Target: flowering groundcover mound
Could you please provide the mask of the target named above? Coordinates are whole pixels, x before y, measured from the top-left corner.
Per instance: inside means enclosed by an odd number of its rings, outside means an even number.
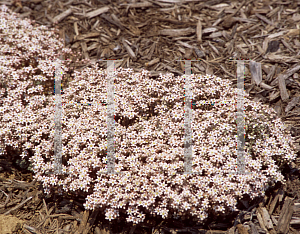
[[[44,190],[47,194],[57,190],[62,194],[66,192],[81,193],[86,195],[85,209],[102,209],[109,220],[114,219],[122,212],[128,213],[127,222],[143,222],[147,214],[159,215],[166,218],[174,214],[182,216],[192,216],[200,220],[207,218],[209,213],[216,215],[230,212],[236,209],[236,201],[244,194],[250,194],[250,199],[263,194],[267,187],[277,181],[285,182],[278,168],[284,163],[291,163],[295,158],[293,140],[274,111],[265,105],[246,99],[249,95],[245,93],[245,154],[246,172],[252,172],[248,175],[235,175],[236,153],[236,96],[237,90],[231,88],[231,82],[214,76],[192,75],[193,102],[197,104],[192,109],[193,153],[192,171],[201,173],[197,175],[178,174],[184,169],[184,76],[175,78],[173,74],[160,75],[158,79],[151,79],[147,70],[135,73],[130,69],[119,68],[114,74],[115,110],[115,171],[123,174],[110,175],[106,174],[107,126],[107,107],[101,103],[107,102],[107,72],[97,68],[97,64],[88,67],[81,72],[75,71],[73,79],[62,95],[62,101],[73,105],[63,106],[62,119],[63,171],[68,173],[64,175],[46,174],[54,171],[54,127],[55,97],[48,91],[53,89],[55,67],[56,61],[47,59],[55,59],[60,52],[68,56],[73,52],[62,48],[62,42],[56,39],[53,32],[48,31],[45,27],[33,28],[30,21],[17,19],[15,15],[2,12],[0,17],[1,49],[0,78],[6,80],[6,89],[1,85],[0,122],[0,138],[6,155],[11,147],[20,153],[22,157],[31,162],[36,178],[43,183]],[[63,80],[68,68],[64,62],[61,68]],[[217,102],[224,101],[221,105],[204,105],[205,101]],[[78,102],[95,104],[91,106],[74,105]]]

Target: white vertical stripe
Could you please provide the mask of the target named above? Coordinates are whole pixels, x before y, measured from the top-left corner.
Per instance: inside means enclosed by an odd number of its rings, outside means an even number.
[[[237,174],[245,174],[245,163],[244,156],[245,140],[244,136],[245,130],[244,109],[244,75],[245,70],[244,61],[238,60],[237,61],[237,116],[236,114],[237,122]]]
[[[185,116],[184,123],[185,129],[184,150],[184,174],[191,174],[192,172],[192,131],[191,127],[192,115],[191,103],[192,99],[191,78],[191,61],[186,59],[185,64]]]
[[[57,59],[57,62],[55,70],[55,125],[54,146],[54,153],[55,157],[54,166],[55,174],[61,174],[62,172],[62,135],[61,124],[62,126],[61,119],[62,110],[61,89],[61,60]]]

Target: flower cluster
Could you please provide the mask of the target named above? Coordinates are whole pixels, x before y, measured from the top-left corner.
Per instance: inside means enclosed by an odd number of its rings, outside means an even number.
[[[184,169],[184,77],[176,77],[172,74],[161,75],[156,79],[151,79],[147,70],[135,74],[132,69],[119,68],[114,74],[115,112],[115,171],[121,174],[105,174],[107,165],[107,107],[102,103],[107,101],[107,73],[94,64],[75,74],[62,96],[63,103],[92,103],[92,106],[72,105],[63,106],[62,119],[63,171],[67,173],[63,175],[47,174],[54,171],[54,129],[55,97],[45,94],[45,88],[51,88],[55,66],[53,61],[43,61],[35,62],[34,57],[53,58],[60,51],[67,54],[71,51],[62,48],[62,43],[43,27],[33,28],[28,21],[17,20],[16,16],[0,13],[1,54],[0,67],[0,79],[8,78],[6,88],[2,87],[0,96],[3,101],[0,105],[0,138],[5,150],[10,146],[21,152],[23,158],[33,155],[28,160],[32,163],[35,177],[42,182],[46,192],[60,191],[86,194],[85,209],[104,209],[108,220],[118,218],[120,209],[128,213],[127,222],[144,222],[146,214],[159,215],[165,218],[172,215],[193,216],[200,220],[207,218],[210,211],[214,214],[229,212],[236,209],[236,201],[244,194],[249,194],[253,198],[263,194],[268,184],[278,181],[285,181],[278,169],[281,163],[291,163],[295,158],[293,140],[274,111],[267,106],[249,100],[245,92],[245,105],[246,145],[245,154],[246,172],[252,173],[243,175],[234,174],[236,162],[236,98],[237,90],[230,87],[232,82],[210,75],[192,75],[193,102],[197,104],[192,109],[193,151],[192,170],[201,174],[180,174]],[[45,85],[36,85],[35,80],[43,81]],[[62,76],[67,71],[67,67],[62,66]],[[210,101],[220,105],[209,105]],[[2,6],[2,11],[8,10]]]

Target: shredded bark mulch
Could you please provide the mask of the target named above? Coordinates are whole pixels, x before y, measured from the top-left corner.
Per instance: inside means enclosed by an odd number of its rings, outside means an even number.
[[[174,73],[175,76],[185,74],[184,61],[176,61],[188,59],[200,61],[192,61],[192,73],[213,74],[222,78],[231,80],[236,88],[237,63],[232,60],[253,60],[255,66],[249,65],[249,61],[245,61],[245,89],[252,99],[274,108],[281,119],[289,126],[289,130],[295,139],[298,159],[291,166],[285,165],[281,170],[287,181],[286,185],[278,183],[266,191],[265,197],[260,197],[252,201],[246,197],[238,201],[239,211],[228,216],[210,217],[205,224],[188,219],[169,219],[165,220],[155,217],[142,224],[134,225],[126,223],[120,219],[109,222],[100,211],[85,211],[82,205],[85,201],[83,196],[68,194],[61,196],[57,194],[45,195],[41,185],[32,179],[32,172],[28,170],[28,165],[20,162],[18,153],[8,150],[9,156],[1,155],[0,163],[0,233],[94,233],[98,234],[119,233],[178,233],[182,234],[189,233],[254,233],[300,233],[300,123],[300,80],[299,76],[300,64],[300,26],[299,1],[258,0],[242,1],[211,0],[207,1],[191,0],[149,0],[141,1],[129,0],[125,1],[93,0],[59,0],[53,1],[33,0],[25,1],[21,0],[7,1],[0,0],[0,4],[4,4],[14,11],[20,13],[20,18],[29,18],[38,24],[57,28],[60,37],[64,39],[65,46],[83,54],[77,59],[90,59],[93,64],[99,59],[122,60],[116,67],[132,68],[137,72],[144,68],[151,71],[151,76],[156,77],[161,73]],[[100,68],[106,69],[106,63],[98,61]],[[86,65],[79,64],[75,70],[83,69]],[[63,81],[63,86],[68,87],[68,81]],[[69,72],[69,78],[76,68]]]

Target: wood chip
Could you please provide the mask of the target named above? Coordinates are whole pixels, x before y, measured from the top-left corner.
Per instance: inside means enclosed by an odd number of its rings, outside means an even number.
[[[201,43],[202,41],[202,25],[200,20],[198,20],[197,27],[196,31],[197,37],[198,42]]]
[[[293,209],[291,209],[291,206],[293,206],[293,198],[287,197],[286,196],[283,207],[280,213],[280,215],[278,221],[277,228],[279,233],[287,233],[287,232],[289,228],[291,218],[293,213]]]
[[[72,9],[69,9],[67,10],[62,13],[58,15],[54,18],[53,19],[54,24],[55,22],[59,22],[63,20],[65,18],[72,13]]]
[[[195,33],[195,29],[190,28],[186,28],[184,29],[164,29],[159,31],[159,34],[165,36],[170,36],[174,37],[183,36],[191,35],[191,34]]]
[[[108,12],[110,8],[107,6],[105,7],[103,7],[96,10],[90,12],[86,14],[86,17],[91,18],[95,17],[104,13]]]
[[[300,97],[294,97],[288,104],[285,109],[285,111],[286,113],[290,111],[293,107],[300,103]]]

